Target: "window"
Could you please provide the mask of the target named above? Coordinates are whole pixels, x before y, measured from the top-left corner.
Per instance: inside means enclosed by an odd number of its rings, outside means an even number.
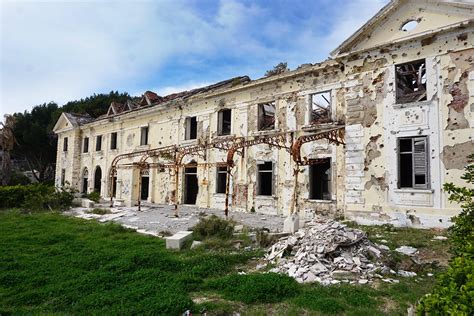
[[[311,115],[310,124],[317,124],[330,122],[331,118],[331,94],[330,90],[325,92],[322,92],[311,95]]]
[[[117,149],[117,132],[113,132],[112,134],[111,132],[111,138],[110,149],[115,150],[113,149]]]
[[[413,137],[409,138],[398,138],[398,168],[399,166],[398,175],[399,175],[398,184],[398,188],[405,188],[426,189],[429,187],[428,156],[428,148],[427,137]]]
[[[64,186],[65,184],[65,177],[66,171],[67,170],[63,169],[61,171],[61,186]]]
[[[149,128],[146,126],[141,128],[141,132],[140,145],[147,145],[148,143],[148,134]]]
[[[83,141],[83,153],[87,153],[89,150],[89,138],[87,137],[85,137]]]
[[[65,137],[63,141],[63,151],[66,152],[68,151],[68,137]]]
[[[216,187],[216,193],[226,193],[226,187],[227,167],[217,167],[216,172],[217,172]]]
[[[425,60],[398,65],[396,65],[396,103],[400,104],[427,100],[426,87],[426,69]]]
[[[258,163],[258,178],[257,189],[258,195],[267,196],[271,196],[273,192],[273,163],[271,162],[261,162],[263,163]]]
[[[96,151],[101,151],[102,147],[102,135],[100,135],[96,137]]]
[[[332,159],[328,158],[323,159],[313,160],[311,165],[309,167],[309,179],[310,183],[309,190],[309,199],[318,200],[331,200],[331,178],[332,174],[331,169],[331,160]]]
[[[220,110],[218,113],[218,135],[230,135],[231,131],[231,111],[230,109],[226,109],[224,110]]]
[[[266,130],[271,130],[275,129],[275,113],[276,111],[275,102],[270,102],[272,103],[267,103],[259,104],[258,107],[258,129],[259,131]]]
[[[185,123],[186,123],[185,130],[185,139],[188,140],[196,139],[197,137],[197,118],[195,117],[187,117]]]

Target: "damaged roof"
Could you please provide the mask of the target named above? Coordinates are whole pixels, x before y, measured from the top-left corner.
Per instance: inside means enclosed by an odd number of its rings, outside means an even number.
[[[94,118],[88,114],[87,113],[83,114],[75,113],[68,113],[64,112],[64,114],[74,127],[77,127],[91,122],[94,121]]]

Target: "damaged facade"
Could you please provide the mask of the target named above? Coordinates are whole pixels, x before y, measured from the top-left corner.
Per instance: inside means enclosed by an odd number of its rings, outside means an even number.
[[[54,129],[59,136],[56,168],[56,184],[71,183],[80,193],[99,191],[102,197],[135,205],[141,201],[164,204],[194,204],[200,207],[224,209],[235,211],[287,214],[293,210],[310,219],[314,214],[349,217],[363,223],[388,223],[420,227],[447,226],[459,208],[449,203],[441,185],[447,181],[464,185],[460,179],[469,154],[474,153],[474,5],[466,2],[424,0],[420,1],[392,1],[353,35],[331,53],[331,58],[319,64],[306,64],[296,70],[253,81],[246,77],[238,77],[202,88],[162,97],[148,91],[140,98],[130,100],[126,104],[112,103],[107,114],[99,118],[63,113]]]

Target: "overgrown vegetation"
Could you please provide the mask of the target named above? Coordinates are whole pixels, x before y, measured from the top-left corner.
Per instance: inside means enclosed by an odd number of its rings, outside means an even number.
[[[289,71],[289,69],[286,62],[280,62],[280,63],[273,67],[273,69],[269,70],[267,70],[264,76],[266,77],[270,77],[276,75]]]
[[[99,215],[102,215],[111,214],[111,211],[109,209],[95,208],[94,209],[87,211],[87,213]]]
[[[465,167],[466,172],[462,177],[470,187],[460,187],[450,183],[445,184],[443,189],[450,194],[449,200],[460,204],[462,210],[460,214],[452,219],[454,224],[449,230],[452,246],[451,250],[454,256],[446,273],[442,274],[438,279],[438,283],[434,289],[433,293],[423,298],[418,306],[417,311],[419,315],[430,314],[441,314],[470,315],[474,314],[474,189],[472,188],[474,184],[474,163]],[[474,160],[474,154],[469,157]]]
[[[208,217],[201,217],[199,221],[192,229],[194,238],[197,240],[203,240],[209,238],[229,239],[232,238],[234,231],[235,223],[231,221],[221,218],[215,215]]]
[[[57,189],[52,186],[40,184],[36,184],[32,185],[0,186],[0,208],[11,208],[20,206],[22,210],[37,212],[45,210],[60,211],[64,211],[71,207],[74,196],[74,191],[70,186],[65,186]]]
[[[98,203],[100,202],[101,197],[99,192],[97,192],[93,191],[86,195],[86,198],[93,201],[93,202]]]

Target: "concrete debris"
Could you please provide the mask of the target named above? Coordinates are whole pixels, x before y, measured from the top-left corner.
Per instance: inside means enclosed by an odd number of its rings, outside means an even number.
[[[398,276],[399,275],[403,277],[413,277],[417,275],[415,272],[405,271],[403,270],[399,270],[398,272]]]
[[[406,255],[411,256],[415,255],[418,251],[417,248],[412,247],[408,246],[402,246],[400,247],[395,249],[395,251]]]
[[[449,237],[441,236],[435,236],[434,235],[433,240],[447,240],[448,238]]]
[[[190,248],[193,249],[194,249],[202,245],[204,243],[201,241],[193,241]]]
[[[389,273],[390,269],[383,264],[380,259],[385,250],[370,241],[363,231],[349,228],[345,225],[333,220],[317,218],[308,224],[305,229],[301,229],[291,236],[283,237],[271,247],[265,257],[268,263],[277,265],[270,272],[284,273],[294,278],[301,283],[318,282],[324,285],[337,284],[341,282],[365,284],[373,280],[378,272]]]

